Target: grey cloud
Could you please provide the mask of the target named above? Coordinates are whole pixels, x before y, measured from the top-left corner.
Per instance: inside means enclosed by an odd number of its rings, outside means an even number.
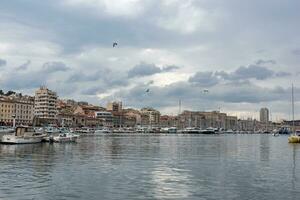
[[[97,81],[101,79],[103,79],[108,76],[111,72],[110,70],[105,68],[102,68],[98,70],[93,72],[88,73],[84,73],[80,71],[74,73],[68,78],[67,82],[92,82]],[[88,71],[87,69],[86,71]]]
[[[43,64],[42,70],[47,73],[52,73],[62,71],[62,72],[67,71],[70,69],[62,62],[47,62]]]
[[[272,65],[276,64],[276,61],[274,60],[264,60],[260,59],[256,61],[256,65],[272,64]]]
[[[196,74],[189,78],[189,80],[187,80],[191,83],[194,83],[200,86],[208,87],[209,86],[213,86],[219,83],[219,79],[212,73],[214,72],[197,72]]]
[[[67,81],[68,82],[85,82],[96,81],[100,79],[101,77],[98,73],[92,74],[74,73],[76,74],[71,75]]]
[[[16,68],[16,70],[26,70],[31,63],[30,59],[29,61],[28,59],[26,62]]]
[[[289,72],[279,71],[281,72],[278,72],[274,75],[277,77],[285,77],[293,75]]]
[[[137,65],[128,71],[128,76],[129,78],[136,77],[147,76],[162,72],[161,71],[161,69],[155,65],[153,64],[139,63],[141,64]]]
[[[129,84],[127,75],[122,73],[121,73],[104,68],[102,68],[98,70],[93,72],[87,73],[76,72],[71,75],[65,82],[67,83],[71,83],[79,86],[85,89],[83,89],[79,92],[84,95],[94,95],[98,93],[104,92],[113,88],[122,86],[123,87],[128,85]]]
[[[43,64],[42,68],[41,68],[37,70],[25,70],[31,62],[30,63],[30,60],[25,63],[17,68],[17,70],[8,72],[6,72],[1,84],[5,88],[18,90],[23,89],[29,89],[36,88],[42,85],[47,85],[48,82],[51,78],[54,72],[59,72],[59,71],[63,72],[69,70],[69,69],[64,63],[60,62],[48,62],[44,64]]]
[[[222,105],[234,103],[234,104],[247,103],[256,104],[266,102],[270,102],[287,101],[287,96],[290,95],[290,88],[277,87],[271,88],[267,88],[255,85],[249,82],[239,84],[231,83],[227,83],[219,84],[210,88],[210,92],[208,94],[204,94],[201,87],[187,82],[177,82],[163,87],[153,86],[150,87],[151,93],[145,96],[145,88],[149,87],[146,85],[138,85],[126,91],[122,91],[114,96],[118,96],[126,101],[126,104],[131,106],[142,107],[146,105],[153,106],[159,108],[170,106],[177,106],[179,98],[180,99],[187,104],[192,106],[199,105],[199,103],[212,104],[221,104],[217,102],[222,102]],[[295,91],[299,91],[300,89],[295,89]],[[162,98],[165,101],[161,101]]]
[[[292,54],[296,55],[300,55],[300,49],[294,49],[293,51],[292,49]]]
[[[6,60],[2,59],[0,59],[0,67],[2,67],[6,65],[7,64]]]
[[[264,80],[273,76],[275,72],[265,67],[260,66],[256,65],[250,65],[247,67],[241,66],[233,72],[231,73],[227,73],[223,71],[216,73],[218,75],[225,79],[232,80],[238,80],[249,79],[253,78],[259,80]]]
[[[92,86],[94,87],[90,87],[86,89],[83,89],[81,92],[81,94],[86,95],[96,95],[97,93],[105,91],[105,89],[98,86]]]
[[[128,77],[130,78],[137,77],[150,76],[158,73],[169,72],[178,69],[179,67],[173,65],[169,66],[166,66],[162,68],[159,67],[154,64],[149,64],[145,63],[141,62],[143,63],[138,64],[128,71]]]
[[[163,67],[161,71],[163,72],[167,72],[179,69],[179,67],[174,65],[169,66]]]
[[[45,85],[47,78],[45,75],[45,74],[34,71],[36,72],[24,73],[18,73],[8,74],[5,78],[3,82],[0,84],[5,88],[11,89],[15,90],[26,89],[36,88],[42,85]]]

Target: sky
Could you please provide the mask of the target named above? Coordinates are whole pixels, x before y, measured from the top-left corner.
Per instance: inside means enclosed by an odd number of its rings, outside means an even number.
[[[127,107],[141,108],[147,106],[153,107],[165,114],[177,115],[179,111],[178,101],[181,100],[182,110],[192,110],[207,111],[218,110],[243,118],[253,117],[258,118],[259,108],[264,107],[270,108],[272,120],[291,119],[291,88],[294,83],[296,105],[295,109],[296,117],[300,118],[300,86],[300,38],[299,34],[300,26],[300,1],[296,0],[185,0],[22,0],[1,0],[0,13],[0,89],[20,92],[31,95],[39,86],[44,85],[57,92],[60,98],[70,98],[104,106],[108,101],[119,100]],[[111,47],[114,42],[119,43],[115,48]]]

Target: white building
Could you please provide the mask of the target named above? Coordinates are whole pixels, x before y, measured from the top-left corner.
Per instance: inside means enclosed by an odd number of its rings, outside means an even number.
[[[112,127],[113,125],[113,116],[111,112],[101,111],[97,112],[95,112],[95,116],[98,120],[99,119],[103,120],[103,125],[107,127]]]
[[[260,111],[260,122],[267,123],[269,122],[269,112],[268,108],[261,108]]]
[[[45,87],[40,87],[35,93],[35,116],[40,119],[56,119],[57,117],[58,112],[57,107],[57,97],[58,99],[56,92],[54,92],[50,90]]]

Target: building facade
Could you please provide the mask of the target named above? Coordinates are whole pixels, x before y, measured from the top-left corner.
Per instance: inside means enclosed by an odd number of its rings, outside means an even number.
[[[31,125],[33,121],[34,113],[34,99],[33,97],[25,96],[18,96],[20,97],[15,96],[11,96],[7,97],[1,96],[0,99],[0,124],[7,125],[13,125],[13,121],[15,118],[16,125]]]
[[[269,112],[268,108],[261,108],[260,111],[260,122],[264,123],[268,123],[269,121]]]
[[[118,101],[113,101],[115,102],[109,102],[107,105],[107,111],[120,112],[122,112],[122,102]]]
[[[57,108],[57,100],[58,98],[56,92],[52,91],[45,87],[40,87],[35,93],[34,113],[34,124],[36,125],[49,124],[56,124],[57,122],[58,109]]]
[[[102,111],[100,112],[95,112],[95,117],[98,119],[102,120],[103,124],[103,126],[109,127],[113,127],[114,123],[113,125],[113,114],[110,112]]]
[[[160,121],[160,112],[152,108],[145,108],[141,109],[141,111],[142,116],[145,115],[146,115],[148,119],[148,121],[145,120],[143,124],[142,122],[142,125],[159,125]]]

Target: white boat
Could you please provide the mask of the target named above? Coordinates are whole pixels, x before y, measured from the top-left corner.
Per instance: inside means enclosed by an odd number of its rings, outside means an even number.
[[[279,136],[279,131],[276,129],[275,128],[272,132],[272,135],[275,137]]]
[[[43,137],[44,137],[47,135],[34,132],[34,129],[30,127],[17,127],[14,134],[11,134],[3,135],[1,142],[1,143],[8,144],[25,144],[38,143],[42,142]]]
[[[223,133],[228,134],[234,134],[235,133],[232,129],[228,129],[230,130],[223,131]]]
[[[95,136],[102,135],[110,134],[113,132],[107,128],[102,128],[100,129],[96,129],[94,133]]]
[[[14,128],[6,127],[0,127],[0,134],[5,134],[14,132],[15,129]]]
[[[1,125],[0,130],[0,142],[1,140],[3,135],[9,134],[14,132],[16,130],[14,128],[6,127],[2,127]]]
[[[175,127],[165,127],[167,128],[163,128],[159,131],[162,133],[166,133],[175,134],[177,133],[177,128]]]
[[[58,136],[54,136],[50,138],[50,141],[55,142],[60,142],[58,143],[67,142],[76,142],[79,136],[69,132],[65,133],[60,133]]]
[[[186,134],[199,134],[200,133],[200,129],[193,127],[188,127],[186,128],[182,130],[181,129],[181,133]]]
[[[95,130],[96,129],[87,127],[83,127],[79,129],[74,130],[76,131],[75,132],[82,136],[90,136],[94,135]]]
[[[218,129],[210,127],[206,129],[200,131],[201,134],[215,134],[219,133],[218,130]]]

